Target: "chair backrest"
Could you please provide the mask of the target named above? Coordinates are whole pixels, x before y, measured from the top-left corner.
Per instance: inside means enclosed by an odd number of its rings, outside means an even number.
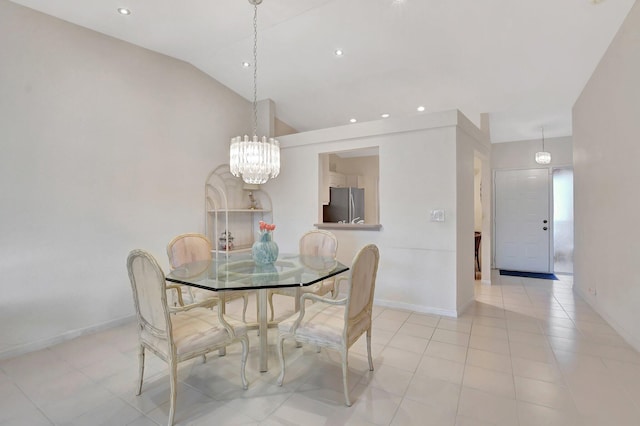
[[[158,337],[169,338],[171,334],[171,325],[167,303],[166,284],[164,273],[153,256],[142,250],[134,250],[129,253],[127,261],[127,267],[133,293],[134,303],[140,327]]]
[[[351,268],[351,275],[346,312],[347,329],[352,322],[357,322],[364,315],[371,315],[375,285],[379,260],[379,251],[376,245],[370,244],[363,247],[355,256]]]
[[[313,230],[307,232],[300,238],[299,245],[299,253],[303,256],[317,256],[330,257],[334,259],[336,258],[338,243],[337,239],[334,234],[323,230]]]
[[[202,234],[192,233],[185,233],[177,236],[170,241],[167,246],[167,253],[171,268],[174,269],[191,262],[209,260],[211,259],[212,244],[208,238]]]

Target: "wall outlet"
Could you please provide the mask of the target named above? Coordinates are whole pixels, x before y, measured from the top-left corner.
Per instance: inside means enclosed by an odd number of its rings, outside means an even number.
[[[430,215],[430,221],[433,222],[444,222],[445,220],[445,210],[443,209],[437,209],[435,210],[431,210]]]

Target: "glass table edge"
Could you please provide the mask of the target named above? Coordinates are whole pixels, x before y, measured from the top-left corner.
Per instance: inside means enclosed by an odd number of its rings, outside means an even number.
[[[222,288],[216,288],[168,276],[165,276],[166,281],[178,284],[187,285],[187,286],[200,288],[206,290],[219,292],[230,291],[255,290],[264,289],[292,288],[299,287],[307,287],[345,272],[349,270],[350,268],[340,263],[339,266],[329,274],[312,280],[308,282],[293,283],[261,284]]]

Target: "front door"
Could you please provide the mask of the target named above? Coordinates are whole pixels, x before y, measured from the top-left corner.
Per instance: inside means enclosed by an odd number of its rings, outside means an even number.
[[[551,250],[552,222],[550,206],[550,169],[529,169],[520,170],[496,171],[494,179],[495,189],[495,266],[499,269],[533,272],[552,273],[550,257]]]

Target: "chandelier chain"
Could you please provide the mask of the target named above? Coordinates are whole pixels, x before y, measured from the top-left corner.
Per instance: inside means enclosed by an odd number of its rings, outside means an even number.
[[[254,61],[253,84],[254,88],[253,93],[253,126],[254,136],[258,135],[257,134],[257,83],[257,7],[258,3],[256,2],[254,5],[254,13],[253,24],[254,34],[253,57]]]
[[[257,47],[258,41],[257,6],[264,0],[248,0],[250,4],[254,5],[253,28],[254,32],[253,55],[253,125],[254,136],[251,140],[248,135],[233,137],[230,144],[229,163],[229,169],[233,176],[240,177],[245,183],[258,185],[266,183],[270,179],[277,177],[280,171],[280,150],[279,143],[275,138],[264,136],[258,139],[258,119],[257,74]]]

